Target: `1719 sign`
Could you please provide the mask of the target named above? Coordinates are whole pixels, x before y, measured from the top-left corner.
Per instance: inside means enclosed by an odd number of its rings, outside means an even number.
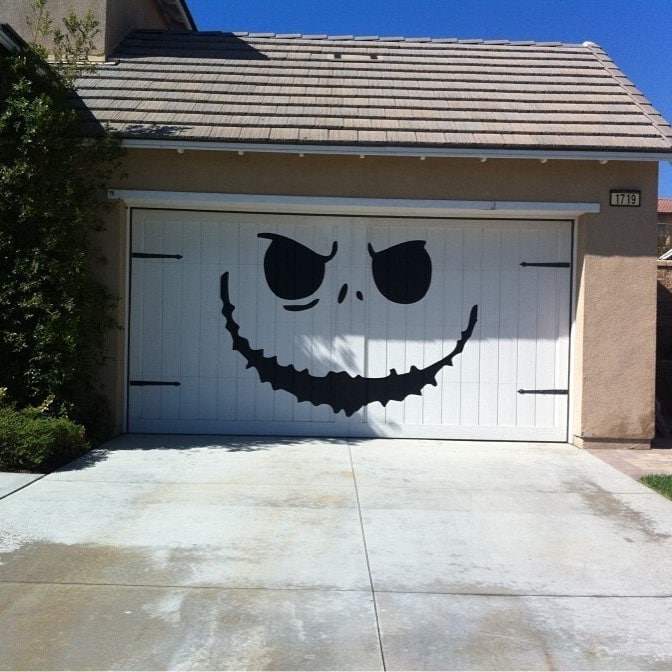
[[[617,207],[639,207],[641,204],[641,191],[637,190],[610,190],[610,205]]]

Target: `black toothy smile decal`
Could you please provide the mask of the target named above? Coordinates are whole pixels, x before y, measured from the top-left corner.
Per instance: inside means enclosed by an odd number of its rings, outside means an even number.
[[[398,374],[393,368],[387,376],[376,378],[353,376],[343,371],[331,371],[322,377],[313,375],[306,369],[299,371],[292,365],[279,364],[276,356],[267,356],[263,349],[253,349],[248,339],[240,334],[240,327],[234,318],[235,305],[231,301],[229,290],[229,272],[221,275],[220,292],[227,331],[231,334],[233,349],[242,355],[247,362],[247,368],[255,368],[261,382],[269,382],[274,390],[283,390],[293,395],[299,401],[308,401],[315,406],[328,405],[336,412],[344,411],[348,417],[372,402],[378,402],[385,406],[391,401],[402,401],[412,395],[421,395],[424,387],[428,385],[436,386],[436,376],[445,366],[452,366],[453,359],[462,352],[477,323],[478,305],[471,307],[468,323],[452,351],[446,356],[422,370],[413,365],[407,373]],[[277,234],[261,233],[257,237],[272,240],[264,259],[264,270],[268,286],[275,295],[286,301],[303,301],[319,290],[324,279],[326,265],[337,254],[338,244],[334,241],[330,255],[321,255],[289,238]],[[412,304],[424,298],[431,284],[432,266],[424,241],[409,241],[378,252],[369,245],[374,282],[378,290],[386,299],[399,304]],[[289,312],[308,310],[315,307],[321,299],[315,298],[307,303],[282,305]],[[348,291],[348,284],[343,284],[338,295],[338,304],[344,301]],[[360,302],[364,297],[358,290],[355,295]]]

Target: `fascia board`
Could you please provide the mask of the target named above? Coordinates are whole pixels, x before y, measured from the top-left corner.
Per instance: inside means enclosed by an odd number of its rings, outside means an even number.
[[[611,161],[672,161],[672,149],[668,152],[627,151],[503,149],[438,148],[322,145],[277,144],[245,143],[226,143],[199,141],[175,140],[125,139],[121,144],[130,149],[165,149],[177,151],[212,151],[290,154],[347,155],[362,156],[389,156],[425,158],[527,159],[586,160]]]

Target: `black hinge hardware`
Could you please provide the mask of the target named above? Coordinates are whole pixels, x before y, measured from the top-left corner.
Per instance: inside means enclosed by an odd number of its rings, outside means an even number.
[[[520,263],[520,266],[525,267],[535,267],[558,268],[569,268],[571,263],[565,262],[547,262],[543,263],[531,262],[524,262],[526,261]]]
[[[134,258],[151,259],[168,259],[166,258],[175,259],[182,259],[184,256],[177,254],[167,254],[145,253],[135,252],[130,255]]]
[[[129,386],[141,386],[139,387],[147,386],[180,386],[182,383],[175,381],[167,381],[169,382],[160,381],[134,380],[129,381]]]
[[[568,389],[519,389],[518,393],[523,395],[527,394],[544,395],[568,395]]]

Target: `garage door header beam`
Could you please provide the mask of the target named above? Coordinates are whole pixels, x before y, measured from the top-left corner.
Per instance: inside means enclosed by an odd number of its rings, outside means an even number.
[[[486,216],[490,218],[518,217],[523,218],[575,218],[583,214],[600,212],[600,203],[484,201],[410,199],[379,199],[289,196],[131,190],[110,190],[107,197],[111,200],[121,200],[129,207],[168,209],[253,212],[266,211],[273,213],[365,215],[390,216],[432,216],[436,217],[475,216]]]

